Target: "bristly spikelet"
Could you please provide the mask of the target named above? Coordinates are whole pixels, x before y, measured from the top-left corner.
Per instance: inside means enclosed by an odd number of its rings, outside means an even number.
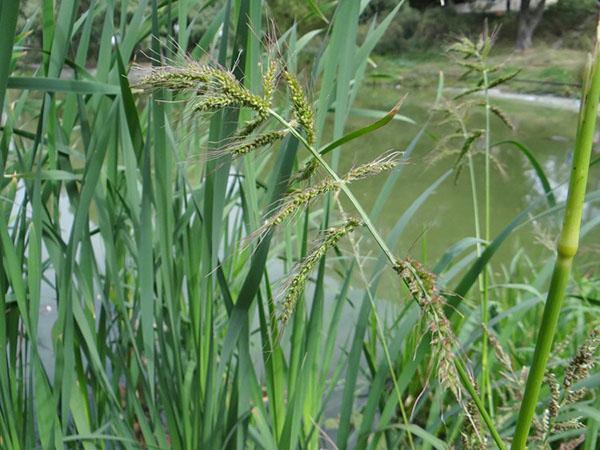
[[[549,387],[550,393],[550,400],[548,408],[548,412],[550,420],[554,421],[558,416],[560,408],[560,387],[559,383],[553,373],[548,373],[545,377]]]
[[[263,96],[264,100],[270,105],[272,102],[273,96],[276,86],[276,79],[278,66],[276,60],[271,60],[268,65],[268,69],[264,72],[262,80]]]
[[[283,74],[289,89],[291,96],[295,118],[305,131],[307,142],[311,145],[313,144],[315,139],[314,120],[313,112],[303,91],[297,79],[291,73],[286,70]]]
[[[215,71],[213,76],[216,83],[216,87],[220,89],[227,96],[237,101],[240,106],[245,106],[253,109],[262,117],[266,117],[268,113],[269,104],[261,97],[252,93],[239,82],[231,72],[223,71]]]
[[[274,227],[281,224],[288,218],[303,207],[305,207],[318,197],[329,192],[337,191],[340,187],[341,183],[329,178],[322,181],[316,185],[302,190],[294,191],[286,196],[282,201],[276,211],[267,219],[263,225],[247,238],[252,241],[255,237],[262,235]]]
[[[209,82],[211,74],[214,69],[208,66],[191,62],[181,67],[164,66],[160,67],[153,67],[149,74],[143,77],[139,81],[131,83],[133,87],[143,89],[154,89],[163,88],[176,91],[180,91],[197,88],[201,85]]]
[[[340,226],[331,228],[326,230],[324,238],[319,245],[314,248],[301,262],[298,266],[294,274],[287,284],[287,289],[283,300],[282,309],[279,318],[281,328],[285,327],[294,310],[298,300],[303,290],[310,273],[329,249],[335,246],[342,238],[361,224],[360,221],[354,218],[349,218]]]
[[[314,175],[317,170],[319,166],[319,162],[314,158],[308,161],[305,165],[303,169],[296,173],[290,180],[290,184],[294,184],[300,182],[308,180]]]
[[[473,401],[471,400],[466,402],[465,410],[466,408],[466,414],[468,419],[464,430],[461,434],[463,445],[465,449],[474,449],[483,450],[487,448],[487,439],[480,430],[482,430],[482,426],[478,411]]]
[[[576,417],[560,421],[558,419],[561,412],[566,408],[571,407],[573,411],[577,411],[576,403],[589,393],[589,388],[572,389],[574,385],[588,376],[595,362],[595,354],[600,344],[600,328],[596,328],[590,334],[586,340],[579,348],[576,354],[570,362],[566,369],[562,385],[558,382],[555,375],[550,372],[545,375],[545,379],[550,391],[550,400],[541,418],[536,418],[534,422],[535,433],[534,439],[547,444],[550,437],[557,433],[585,428],[582,422]]]
[[[497,106],[495,105],[489,105],[490,109],[491,112],[499,119],[504,123],[506,127],[513,131],[517,128],[510,118],[507,113]],[[485,107],[485,104],[481,105]]]
[[[328,178],[322,181],[314,186],[301,190],[294,191],[284,198],[278,209],[269,217],[261,227],[249,236],[250,239],[263,234],[274,226],[279,225],[301,208],[306,206],[317,198],[329,192],[334,192],[339,190],[343,183],[347,183],[378,174],[383,171],[388,170],[396,166],[399,152],[393,152],[368,163],[364,164],[352,169],[339,181]],[[308,170],[316,171],[317,165],[310,162],[307,166]]]
[[[212,97],[201,97],[197,99],[190,102],[192,111],[205,112],[212,111],[216,111],[236,104],[236,101],[230,97],[224,96],[216,96]]]
[[[241,143],[234,143],[240,140],[235,141],[232,145],[227,147],[228,152],[235,158],[245,155],[256,149],[266,146],[279,140],[286,136],[288,134],[288,130],[276,130],[259,135],[252,139]]]
[[[233,73],[223,69],[195,63],[188,60],[185,66],[179,67],[164,66],[152,69],[151,73],[135,83],[135,87],[150,89],[164,88],[176,91],[188,91],[194,93],[197,106],[194,110],[211,110],[226,106],[244,106],[252,109],[261,117],[267,117],[269,105],[261,96],[253,94],[237,80]]]
[[[373,176],[385,171],[393,169],[398,163],[398,157],[400,156],[400,152],[392,152],[365,164],[363,164],[352,169],[343,177],[344,182],[351,182]]]

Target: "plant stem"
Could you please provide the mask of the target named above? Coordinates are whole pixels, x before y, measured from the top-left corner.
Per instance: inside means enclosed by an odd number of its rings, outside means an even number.
[[[573,260],[578,248],[581,221],[597,116],[598,105],[600,94],[600,55],[599,48],[600,28],[599,24],[595,49],[584,88],[569,186],[569,190],[564,217],[563,226],[557,247],[557,257],[539,331],[535,350],[518,419],[511,450],[525,450],[529,433],[554,336],[564,296],[569,280]]]
[[[317,150],[311,146],[301,134],[287,121],[273,110],[269,109],[269,114],[287,128],[293,136],[297,138],[306,147],[319,163],[329,174],[335,181],[340,182],[341,189],[348,198],[356,210],[374,239],[383,252],[390,263],[395,264],[397,261],[393,254],[381,236],[372,223],[368,215],[352,192],[336,173],[323,158]],[[468,376],[465,369],[460,361],[456,360],[455,364],[460,374],[462,370],[461,381],[466,390],[469,392],[488,428],[491,435],[499,449],[502,450],[506,449],[492,421]]]
[[[472,398],[472,399],[476,406],[493,439],[500,450],[505,450],[506,447],[495,427],[492,419],[486,410],[482,400],[478,395],[474,387],[470,381],[468,374],[462,363],[459,359],[455,359],[455,367],[463,385]]]
[[[487,266],[482,274],[483,278],[482,294],[481,317],[483,328],[482,338],[481,361],[482,366],[481,377],[481,394],[483,398],[488,397],[490,411],[493,415],[493,402],[489,382],[488,334],[489,312],[489,272]],[[487,246],[491,239],[491,233],[490,229],[491,221],[491,209],[490,168],[490,134],[491,130],[490,119],[489,81],[487,69],[484,69],[482,74],[485,88],[485,156],[485,223],[484,238]]]
[[[383,324],[382,324],[377,310],[368,279],[364,271],[364,266],[360,260],[359,243],[349,234],[349,239],[351,243],[355,259],[358,267],[360,276],[365,287],[376,323],[377,332],[380,339],[392,381],[404,424],[407,426],[409,425],[409,420],[398,383],[388,346],[386,342]],[[407,433],[410,449],[415,450],[411,431]],[[340,201],[339,208],[343,209]]]

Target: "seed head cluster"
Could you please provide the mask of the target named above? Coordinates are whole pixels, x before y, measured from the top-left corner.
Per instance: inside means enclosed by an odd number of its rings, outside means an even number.
[[[301,190],[294,191],[285,197],[278,208],[265,222],[258,230],[249,237],[251,239],[266,232],[275,226],[280,225],[300,209],[307,206],[316,199],[329,192],[337,192],[341,187],[343,183],[347,183],[379,174],[396,166],[397,160],[398,152],[394,152],[373,161],[356,167],[343,176],[340,181],[331,178],[327,178],[314,185]],[[316,166],[311,164],[312,160],[307,167],[310,170],[316,170]]]
[[[277,71],[278,67],[277,63],[274,59],[269,62],[268,68],[263,75],[262,83],[263,91],[263,96],[264,100],[270,104],[272,101],[276,86]]]
[[[600,345],[600,328],[596,328],[591,333],[584,343],[579,348],[575,356],[571,361],[566,370],[563,383],[564,388],[569,392],[569,396],[577,397],[577,391],[573,391],[573,385],[579,381],[587,377],[595,362],[595,355]]]
[[[267,120],[277,84],[279,65],[274,59],[269,62],[262,78],[262,96],[252,92],[241,83],[232,72],[219,67],[199,64],[189,59],[181,67],[165,66],[153,68],[150,73],[132,85],[142,89],[168,89],[175,92],[192,94],[187,106],[194,112],[211,112],[230,107],[243,107],[254,111],[255,116],[244,125],[233,137],[234,143],[224,148],[235,157],[245,155],[253,150],[269,144],[283,137],[288,132],[280,131],[270,132],[248,139]],[[298,126],[304,130],[308,144],[313,144],[315,136],[313,112],[299,83],[293,74],[286,70],[282,73],[290,92],[294,118],[291,122],[293,126]]]

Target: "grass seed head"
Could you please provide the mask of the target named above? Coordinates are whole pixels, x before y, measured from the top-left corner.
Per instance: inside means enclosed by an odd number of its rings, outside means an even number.
[[[355,168],[350,170],[342,179],[346,182],[350,182],[362,179],[379,174],[381,172],[393,169],[398,163],[399,152],[391,152],[368,163],[358,166]]]
[[[298,266],[294,274],[289,281],[287,289],[283,300],[283,304],[279,319],[281,328],[283,328],[293,313],[299,297],[303,290],[310,273],[329,249],[333,247],[346,235],[360,225],[360,221],[354,218],[349,218],[340,226],[331,228],[326,231],[323,239],[302,261]]]
[[[276,60],[270,60],[269,64],[267,69],[263,75],[262,83],[263,91],[263,98],[268,104],[272,103],[273,96],[276,86],[276,81],[278,66]]]
[[[257,136],[245,142],[236,144],[237,140],[228,149],[234,159],[235,158],[248,154],[254,150],[271,144],[285,137],[288,132],[287,130],[276,130],[274,131],[268,132]]]
[[[198,88],[204,84],[209,82],[213,69],[206,65],[190,62],[184,66],[180,67],[167,66],[153,67],[148,75],[142,77],[139,81],[132,83],[132,86],[137,88],[151,90],[162,88],[176,91],[180,91]]]
[[[282,199],[275,211],[272,215],[267,218],[263,225],[249,236],[248,239],[252,240],[257,237],[263,235],[274,227],[281,224],[301,209],[306,207],[315,199],[329,192],[334,192],[340,189],[340,183],[330,178],[328,178],[314,186],[292,192]]]
[[[312,145],[315,139],[314,119],[314,115],[306,96],[295,76],[287,70],[283,72],[283,76],[286,81],[290,92],[295,118],[305,131],[307,142]]]
[[[164,88],[179,92],[188,91],[195,94],[194,103],[198,104],[195,110],[199,111],[212,110],[227,106],[243,106],[253,109],[260,116],[265,118],[268,114],[269,102],[260,96],[252,93],[240,83],[232,72],[216,67],[198,64],[192,61],[188,61],[182,67],[165,66],[152,69],[149,75],[142,78],[135,86],[144,89],[155,89]]]

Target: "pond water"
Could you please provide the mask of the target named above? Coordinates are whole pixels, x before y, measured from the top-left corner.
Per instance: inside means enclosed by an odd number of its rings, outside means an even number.
[[[491,141],[516,140],[527,146],[542,166],[559,202],[565,199],[577,124],[577,114],[572,108],[556,107],[542,100],[539,104],[511,99],[493,99],[492,103],[508,114],[515,127],[513,132],[499,119],[493,115]],[[419,210],[395,249],[400,256],[408,254],[434,262],[452,244],[463,238],[475,235],[472,195],[469,173],[466,165],[457,179],[451,174]],[[438,143],[454,128],[442,124],[438,113],[438,119],[434,119],[409,159],[377,224],[384,233],[388,231],[412,202],[446,171],[452,168],[457,157],[456,153],[443,156],[445,150]],[[494,147],[491,180],[491,232],[493,238],[519,213],[541,197],[545,192],[531,164],[523,154],[512,145]],[[371,159],[392,148],[404,151],[428,116],[435,99],[435,92],[430,89],[408,93],[399,113],[414,119],[417,125],[395,120],[371,134],[346,145],[342,150],[342,167],[347,168],[354,164]],[[524,249],[533,261],[550,256],[559,229],[561,217],[560,213],[521,227],[504,245],[495,260],[508,263],[517,250]],[[388,111],[406,93],[391,86],[366,85],[359,99],[357,107]],[[368,210],[382,187],[385,175],[375,179],[359,182],[353,187],[359,199]],[[484,211],[484,156],[480,153],[474,156],[481,219]],[[591,169],[588,192],[600,188],[600,163]],[[471,128],[484,128],[483,108],[478,108],[471,120]],[[348,129],[365,126],[375,120],[354,116],[350,121]],[[582,239],[582,249],[593,243],[600,243],[600,234],[597,230]],[[584,219],[588,220],[600,214],[600,206],[597,202],[586,208]],[[596,147],[594,157],[600,156],[600,152]],[[460,150],[460,142],[452,150]]]

